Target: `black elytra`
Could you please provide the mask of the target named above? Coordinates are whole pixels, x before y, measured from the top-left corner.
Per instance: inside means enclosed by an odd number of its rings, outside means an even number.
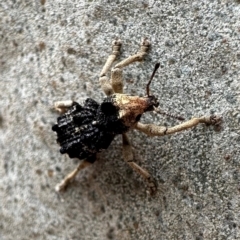
[[[70,158],[77,158],[82,160],[85,159],[91,162],[94,162],[96,153],[108,148],[116,135],[124,133],[128,131],[129,127],[125,126],[122,121],[118,116],[118,111],[117,107],[113,105],[114,97],[110,95],[110,97],[105,98],[101,104],[99,104],[94,100],[90,98],[86,99],[83,106],[76,102],[69,108],[67,112],[58,117],[57,122],[51,129],[57,133],[57,141],[60,146],[60,153],[63,154],[67,153]]]

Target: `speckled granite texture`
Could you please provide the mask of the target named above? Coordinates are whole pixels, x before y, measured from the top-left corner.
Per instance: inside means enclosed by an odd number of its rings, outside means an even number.
[[[36,1],[20,0],[0,2],[0,148],[0,240],[19,239],[95,240],[116,239],[127,240],[208,239],[229,240],[240,239],[240,82],[240,2],[220,0],[186,1],[121,1],[41,0]],[[161,66],[151,86],[151,91],[159,97],[161,109],[189,118],[213,113],[222,115],[224,120],[222,132],[214,132],[212,128],[201,125],[191,130],[170,136],[156,138],[147,138],[144,134],[134,131],[129,136],[135,147],[137,163],[149,170],[158,183],[160,189],[154,198],[148,197],[143,181],[124,163],[121,152],[121,137],[116,138],[108,150],[100,155],[98,161],[92,166],[79,174],[76,180],[66,192],[60,195],[54,192],[55,185],[76,166],[78,162],[61,155],[51,127],[56,121],[57,114],[53,109],[53,101],[72,99],[81,102],[88,96],[100,102],[104,95],[99,89],[98,76],[111,48],[111,41],[118,36],[123,42],[121,59],[137,51],[141,37],[148,37],[152,43],[151,51],[145,61],[131,66],[124,71],[125,81],[125,92],[135,95],[144,95],[146,83],[156,62],[160,60]],[[152,122],[172,126],[179,121],[152,114],[146,114],[141,122]]]

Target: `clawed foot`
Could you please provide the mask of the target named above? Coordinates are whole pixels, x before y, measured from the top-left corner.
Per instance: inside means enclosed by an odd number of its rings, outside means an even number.
[[[150,196],[154,196],[155,195],[157,191],[157,187],[156,183],[152,177],[151,176],[148,180],[147,178],[148,184],[147,192]]]
[[[145,39],[144,37],[141,43],[141,46],[144,46],[149,47],[151,45],[149,40],[145,37]]]
[[[122,41],[120,39],[116,38],[116,39],[112,41],[112,46],[121,46],[122,45]]]
[[[208,125],[212,125],[214,126],[214,130],[216,131],[220,131],[222,127],[221,125],[222,123],[222,117],[220,116],[213,115],[209,117],[211,118],[210,119],[209,123],[206,124]]]
[[[112,46],[112,54],[117,56],[118,54],[119,56],[120,51],[119,53],[122,43],[123,42],[119,39],[117,37],[114,41],[113,39]]]
[[[212,115],[211,117],[210,115],[210,120],[212,125],[217,125],[221,124],[222,120],[222,117],[214,115]]]
[[[65,178],[63,181],[55,186],[55,191],[58,192],[63,192],[67,189],[67,185],[68,186],[70,182],[69,181],[65,181]]]

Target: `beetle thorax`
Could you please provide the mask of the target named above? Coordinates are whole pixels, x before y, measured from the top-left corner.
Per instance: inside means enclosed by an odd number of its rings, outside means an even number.
[[[140,119],[142,114],[148,110],[151,104],[148,97],[131,96],[124,94],[115,94],[113,95],[114,99],[114,105],[116,105],[119,110],[118,109],[118,114],[119,118],[123,121],[124,125],[131,127],[135,125]]]

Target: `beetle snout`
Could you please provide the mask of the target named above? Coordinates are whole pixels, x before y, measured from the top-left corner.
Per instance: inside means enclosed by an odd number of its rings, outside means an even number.
[[[154,107],[158,107],[159,106],[159,102],[157,98],[154,96],[149,96],[147,97],[148,101],[148,106],[145,111],[145,112],[148,111],[153,111],[154,109]]]

